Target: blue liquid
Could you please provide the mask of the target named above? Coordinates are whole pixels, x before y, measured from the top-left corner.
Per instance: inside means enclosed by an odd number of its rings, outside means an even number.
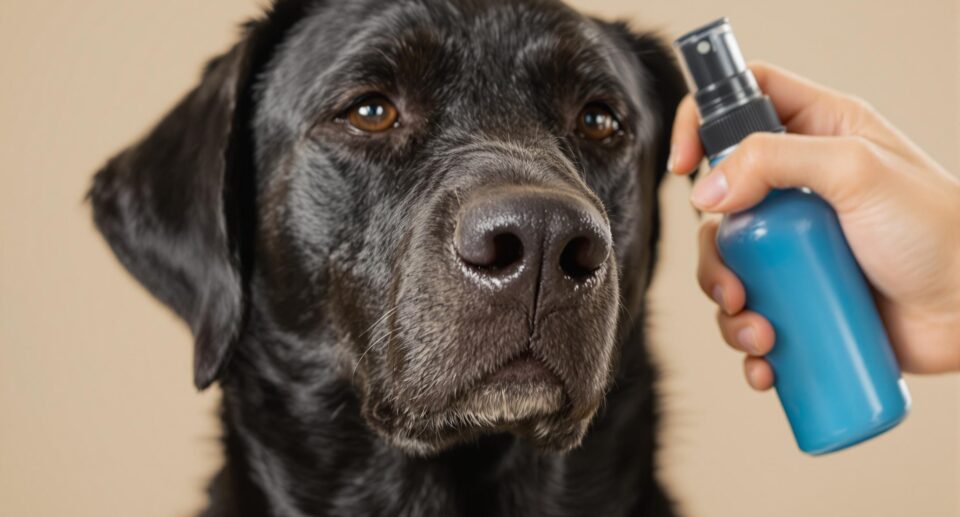
[[[867,283],[843,235],[835,211],[814,193],[792,189],[772,191],[761,203],[749,210],[725,217],[718,232],[717,245],[725,264],[738,275],[746,289],[747,307],[768,319],[776,331],[775,349],[766,357],[775,371],[775,386],[801,451],[816,455],[839,450],[869,439],[897,425],[907,414],[911,400]]]

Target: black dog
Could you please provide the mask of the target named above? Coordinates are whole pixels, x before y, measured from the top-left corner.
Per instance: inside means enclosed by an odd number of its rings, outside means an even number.
[[[557,2],[490,0],[279,0],[264,18],[248,24],[241,42],[209,65],[200,84],[141,142],[112,159],[97,175],[90,193],[96,223],[126,268],[190,325],[196,338],[194,379],[201,390],[218,379],[222,387],[227,465],[213,482],[208,516],[499,515],[519,516],[672,515],[670,502],[654,477],[657,411],[653,370],[644,342],[644,298],[656,255],[659,223],[657,189],[665,167],[669,126],[685,88],[668,50],[657,37],[582,16]]]

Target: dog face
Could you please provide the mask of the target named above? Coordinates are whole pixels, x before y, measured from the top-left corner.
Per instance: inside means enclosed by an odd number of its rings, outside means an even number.
[[[97,224],[128,269],[190,324],[196,337],[196,382],[203,388],[222,374],[229,383],[232,368],[269,368],[243,350],[284,342],[270,353],[271,378],[309,384],[312,376],[334,376],[348,381],[357,393],[366,423],[391,443],[413,453],[431,453],[484,433],[508,431],[524,436],[544,450],[565,450],[579,443],[604,396],[616,364],[622,297],[650,278],[657,231],[656,189],[664,167],[667,130],[684,86],[667,51],[654,37],[633,35],[623,26],[595,21],[551,1],[410,0],[335,3],[280,1],[266,18],[249,26],[244,41],[209,66],[202,82],[145,140],[112,160],[96,177],[91,193]],[[290,397],[311,398],[307,389]]]

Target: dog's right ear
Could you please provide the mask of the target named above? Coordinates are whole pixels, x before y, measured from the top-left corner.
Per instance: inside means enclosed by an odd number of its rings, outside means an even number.
[[[198,389],[205,389],[219,376],[242,327],[245,312],[246,286],[255,216],[252,144],[248,123],[252,109],[252,83],[290,27],[304,16],[309,1],[279,0],[263,19],[247,24],[242,41],[209,64],[199,83],[144,139],[113,158],[96,175],[88,195],[93,207],[94,222],[124,266],[157,298],[176,312],[190,327],[195,338],[194,379]]]

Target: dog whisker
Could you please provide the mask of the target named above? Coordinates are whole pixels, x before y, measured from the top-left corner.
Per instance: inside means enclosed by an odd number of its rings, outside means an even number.
[[[366,354],[376,346],[388,340],[398,333],[401,327],[397,326],[396,328],[389,330],[382,336],[371,342],[357,360],[351,376],[351,381],[354,381],[357,372]]]
[[[362,338],[373,330],[376,326],[380,324],[393,314],[399,309],[399,306],[394,306],[384,312],[382,316],[369,326],[364,332],[359,335],[359,338]]]

